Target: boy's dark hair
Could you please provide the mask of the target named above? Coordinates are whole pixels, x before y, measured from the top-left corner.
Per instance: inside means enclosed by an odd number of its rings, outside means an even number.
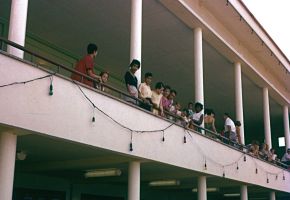
[[[133,59],[129,66],[130,67],[134,66],[132,65],[137,65],[138,69],[140,68],[140,61],[136,59]]]
[[[202,111],[203,108],[203,105],[201,103],[197,102],[195,104],[195,108],[200,107]]]
[[[155,86],[155,89],[159,89],[164,88],[164,84],[161,82],[157,82]]]
[[[107,71],[102,71],[100,74],[100,76],[104,76],[102,75],[107,74],[109,77],[109,72]]]
[[[169,85],[165,85],[164,88],[164,90],[168,89],[171,90],[171,87]]]
[[[152,77],[153,76],[151,72],[147,72],[146,74],[145,72],[145,78]]]
[[[213,112],[213,110],[208,108],[207,107],[204,111],[205,114],[207,115],[211,115]]]
[[[97,52],[98,48],[96,44],[90,43],[89,45],[88,43],[87,49],[87,53],[89,54],[93,54],[96,50]]]
[[[241,122],[239,121],[235,121],[235,126],[241,127],[239,126],[241,126]]]
[[[177,94],[176,90],[172,89],[171,89],[170,93],[175,93],[176,96]]]

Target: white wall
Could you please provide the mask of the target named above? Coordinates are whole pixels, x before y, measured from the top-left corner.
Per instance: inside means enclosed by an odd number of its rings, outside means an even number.
[[[106,116],[98,111],[95,111],[96,123],[91,122],[93,110],[92,107],[84,97],[76,85],[62,78],[54,76],[53,80],[54,90],[54,96],[48,96],[50,80],[44,79],[29,83],[0,88],[0,123],[34,131],[40,133],[70,140],[134,156],[166,163],[188,169],[218,176],[222,176],[224,168],[226,178],[237,180],[248,183],[260,185],[269,188],[290,192],[290,172],[285,172],[286,181],[282,180],[282,169],[276,167],[259,160],[247,156],[247,161],[243,162],[243,154],[224,145],[194,133],[187,137],[187,143],[183,144],[184,129],[175,125],[165,131],[165,142],[161,142],[162,132],[150,133],[133,133],[133,152],[129,152],[130,135],[130,131],[126,130],[118,125]],[[103,95],[86,88],[82,89],[94,103],[98,107],[110,116],[122,124],[136,130],[154,130],[163,129],[171,124],[169,122]],[[24,81],[43,76],[48,73],[19,61],[0,54],[0,75],[1,73],[0,85],[8,84],[17,81]],[[204,159],[207,158],[207,170],[204,170]],[[257,165],[259,173],[255,175],[255,169]],[[236,161],[239,165],[239,170],[236,170]],[[278,181],[274,178],[279,172]],[[267,174],[269,178],[269,183],[267,183]],[[231,164],[228,166],[221,166]]]

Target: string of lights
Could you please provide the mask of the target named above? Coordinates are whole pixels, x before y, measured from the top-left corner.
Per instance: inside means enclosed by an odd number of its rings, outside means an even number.
[[[165,131],[167,130],[175,124],[174,122],[162,129],[150,130],[134,130],[119,122],[101,109],[87,96],[80,86],[75,80],[70,81],[75,84],[86,99],[93,107],[93,115],[92,122],[95,122],[95,109],[107,117],[121,127],[130,132],[130,139],[129,150],[133,152],[133,137],[134,133],[147,133],[162,132],[162,141],[165,142]],[[241,154],[238,158],[231,162],[224,164],[219,163],[214,159],[209,156],[204,152],[202,147],[195,141],[190,131],[184,127],[183,144],[187,143],[187,139],[186,135],[189,135],[191,143],[196,147],[199,152],[204,158],[204,169],[207,170],[208,166],[208,160],[215,165],[219,166],[223,170],[222,176],[225,177],[226,175],[226,167],[236,166],[236,170],[239,170],[239,162],[243,159],[244,163],[247,161],[246,154],[241,152]],[[50,74],[40,77],[32,79],[25,81],[9,83],[9,84],[0,85],[0,88],[2,88],[19,84],[23,84],[30,83],[34,81],[41,80],[46,78],[50,78],[49,95],[52,96],[53,94],[53,77],[56,73],[50,73]],[[269,175],[275,176],[275,180],[278,180],[279,175],[283,173],[283,180],[285,180],[284,169],[279,172],[275,173],[268,171],[256,162],[254,158],[248,155],[254,163],[255,167],[255,173],[258,174],[259,170],[265,172],[266,176],[267,183],[269,183]]]

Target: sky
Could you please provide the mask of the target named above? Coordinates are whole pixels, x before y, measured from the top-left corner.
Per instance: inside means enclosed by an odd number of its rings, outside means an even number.
[[[289,24],[290,14],[290,0],[242,0],[244,3],[259,22],[275,42],[290,61],[290,28]]]

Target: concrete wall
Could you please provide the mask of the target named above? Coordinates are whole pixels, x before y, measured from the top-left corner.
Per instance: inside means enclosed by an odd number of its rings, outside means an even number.
[[[93,107],[84,97],[76,85],[65,79],[54,76],[53,80],[54,90],[53,96],[48,95],[50,82],[49,78],[40,80],[25,84],[8,86],[0,89],[0,123],[37,132],[40,134],[49,135],[110,150],[121,153],[170,164],[176,166],[221,177],[224,171],[226,178],[259,185],[269,188],[290,192],[289,179],[290,181],[290,172],[284,172],[286,181],[282,180],[282,169],[266,163],[260,160],[247,156],[247,161],[243,162],[243,153],[217,142],[195,133],[187,134],[187,143],[183,144],[184,129],[175,125],[165,130],[165,142],[161,142],[162,132],[146,133],[139,133],[133,132],[133,151],[129,152],[130,131],[126,130],[99,111],[95,110],[96,123],[92,123]],[[102,111],[123,125],[131,129],[145,131],[165,129],[171,123],[109,97],[89,89],[82,87],[83,91],[94,103]],[[0,85],[29,80],[47,75],[47,73],[28,64],[0,54],[0,72],[1,76]],[[207,170],[204,169],[204,159],[207,159]],[[259,167],[259,173],[255,174],[255,167]],[[239,170],[235,169],[238,162]],[[266,182],[268,175],[269,183]],[[276,174],[279,174],[276,181]]]

